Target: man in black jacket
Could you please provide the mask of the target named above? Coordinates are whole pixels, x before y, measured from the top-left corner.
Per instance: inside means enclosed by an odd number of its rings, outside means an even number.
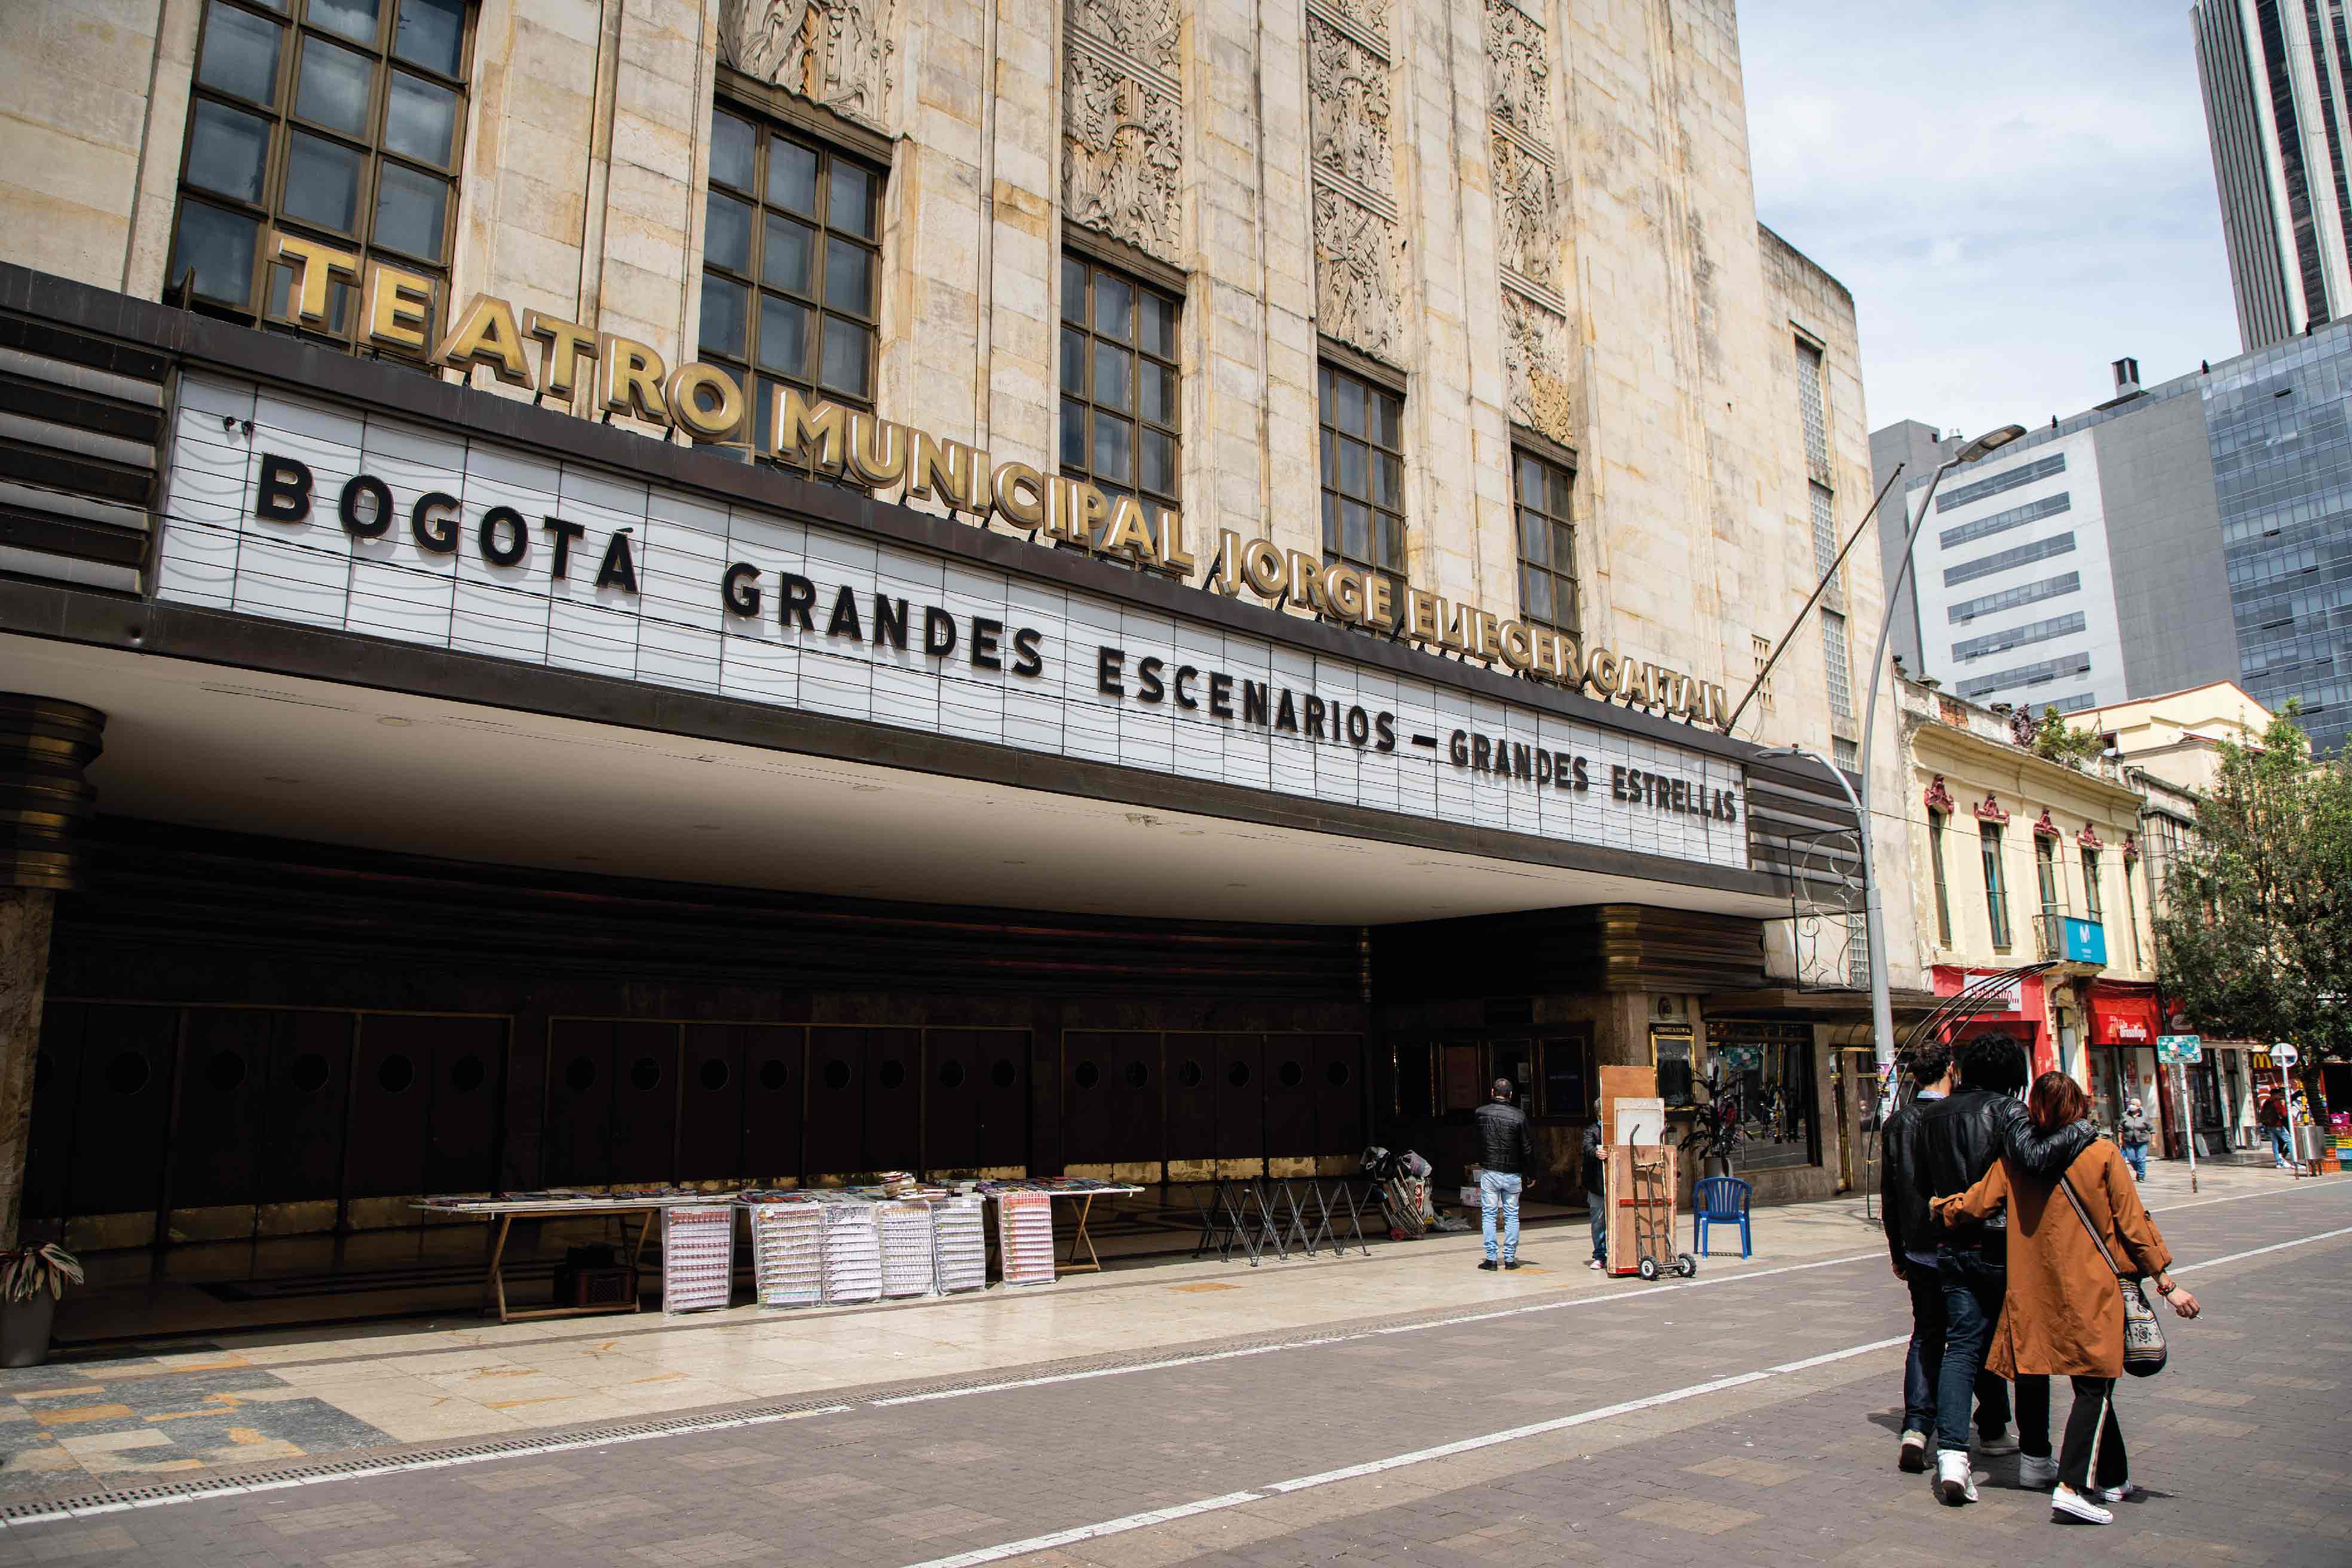
[[[1514,1089],[1509,1079],[1496,1079],[1492,1085],[1490,1101],[1475,1111],[1483,1168],[1479,1182],[1485,1258],[1479,1268],[1491,1271],[1497,1268],[1496,1209],[1502,1210],[1504,1224],[1499,1267],[1517,1269],[1520,1202],[1525,1175],[1533,1172],[1534,1157],[1526,1115],[1511,1103]]]
[[[2034,1175],[2053,1181],[2090,1142],[2094,1129],[2085,1120],[2045,1138],[2033,1132],[2020,1099],[2029,1074],[2023,1049],[2006,1037],[1988,1036],[1967,1041],[1958,1047],[1960,1089],[1923,1108],[1906,1139],[1906,1214],[1922,1225],[1927,1200],[1965,1192],[2004,1153]],[[1942,1360],[1937,1374],[1935,1491],[1954,1507],[1977,1500],[1969,1450],[1970,1418],[1987,1347],[2005,1294],[2006,1218],[1942,1229],[1935,1249],[1946,1324]],[[1980,1415],[1979,1447],[1987,1454],[2014,1451],[2015,1443],[2005,1436],[2006,1399]],[[1924,1239],[1927,1232],[1906,1230],[1898,1237],[1895,1205],[1889,1198],[1889,1241]]]
[[[1914,1086],[1914,1098],[1890,1116],[1882,1131],[1882,1215],[1895,1275],[1907,1285],[1912,1305],[1913,1328],[1905,1371],[1905,1420],[1898,1453],[1899,1468],[1916,1474],[1926,1468],[1928,1445],[1936,1426],[1937,1380],[1943,1358],[1946,1321],[1936,1256],[1941,1237],[1915,1177],[1916,1153],[1913,1146],[1920,1114],[1927,1107],[1948,1097],[1952,1050],[1941,1041],[1931,1041],[1912,1053],[1904,1065]]]
[[[1606,1273],[1607,1212],[1605,1192],[1606,1157],[1597,1110],[1594,1121],[1587,1125],[1582,1139],[1582,1186],[1587,1203],[1593,1252],[1588,1266]]]

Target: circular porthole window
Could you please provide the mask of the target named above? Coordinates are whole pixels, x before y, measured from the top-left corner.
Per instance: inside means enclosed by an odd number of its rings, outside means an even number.
[[[116,1093],[126,1097],[136,1094],[147,1085],[152,1076],[150,1067],[144,1057],[133,1051],[125,1050],[117,1054],[107,1065],[102,1075],[106,1085]]]
[[[758,1073],[758,1081],[762,1089],[771,1091],[782,1090],[788,1080],[788,1070],[782,1060],[770,1059],[762,1064]]]
[[[1198,1089],[1203,1079],[1203,1070],[1198,1061],[1187,1060],[1180,1065],[1176,1072],[1176,1080],[1181,1088],[1187,1089]]]
[[[469,1093],[480,1088],[486,1079],[486,1069],[480,1058],[469,1055],[460,1058],[451,1066],[448,1080],[452,1089],[459,1093]]]
[[[324,1088],[330,1079],[331,1070],[325,1057],[318,1052],[310,1052],[297,1058],[289,1068],[289,1079],[294,1089],[302,1093],[314,1093]]]
[[[573,1058],[565,1069],[565,1082],[568,1089],[575,1093],[583,1092],[592,1087],[597,1079],[597,1072],[594,1061],[584,1056]]]
[[[235,1052],[224,1050],[214,1055],[206,1065],[205,1076],[208,1085],[216,1091],[224,1093],[234,1091],[243,1083],[247,1075],[247,1063],[242,1056]]]
[[[1014,1086],[1018,1078],[1018,1069],[1011,1059],[1000,1059],[991,1070],[991,1080],[998,1089],[1009,1089]]]
[[[907,1076],[903,1064],[896,1060],[885,1060],[877,1069],[877,1082],[880,1088],[887,1091],[894,1091],[903,1087]]]
[[[1295,1060],[1285,1060],[1278,1069],[1278,1081],[1284,1089],[1296,1089],[1302,1083],[1305,1076],[1302,1065]]]
[[[722,1059],[711,1058],[702,1063],[698,1071],[698,1080],[704,1090],[716,1091],[722,1089],[728,1085],[730,1076],[729,1065]],[[767,1065],[777,1068],[779,1082],[782,1077],[781,1064],[771,1063]]]
[[[836,1059],[826,1064],[824,1072],[824,1082],[827,1089],[835,1091],[845,1090],[850,1086],[853,1077],[852,1068],[847,1062]]]
[[[1351,1069],[1347,1062],[1335,1060],[1327,1067],[1326,1072],[1327,1081],[1334,1088],[1345,1087],[1351,1079]]]
[[[1236,1060],[1230,1067],[1226,1075],[1229,1085],[1235,1089],[1245,1088],[1250,1082],[1253,1075],[1247,1063]]]
[[[660,1085],[663,1075],[659,1065],[652,1057],[642,1057],[634,1063],[630,1071],[630,1081],[633,1088],[641,1092],[650,1092]]]
[[[940,1063],[937,1072],[937,1080],[942,1088],[951,1090],[961,1089],[966,1080],[966,1070],[961,1061],[950,1059]]]
[[[1098,1084],[1100,1077],[1099,1070],[1094,1062],[1087,1060],[1078,1063],[1073,1074],[1075,1082],[1080,1089],[1091,1089]]]
[[[1148,1068],[1140,1062],[1132,1062],[1126,1068],[1124,1074],[1125,1080],[1129,1089],[1140,1090],[1146,1087],[1150,1077]]]
[[[414,1064],[406,1055],[396,1054],[386,1058],[380,1065],[376,1076],[380,1088],[388,1094],[404,1092],[415,1083],[415,1074]]]

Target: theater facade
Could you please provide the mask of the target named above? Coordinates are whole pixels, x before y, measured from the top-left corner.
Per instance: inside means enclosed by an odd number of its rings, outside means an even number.
[[[779,40],[766,6],[422,0],[172,0],[132,38],[147,153],[67,192],[12,184],[0,285],[0,784],[8,832],[0,991],[0,1185],[24,1231],[116,1251],[404,1227],[417,1194],[646,1183],[833,1183],[877,1170],[1100,1173],[1155,1183],[1345,1169],[1374,1140],[1451,1160],[1487,1079],[1519,1082],[1562,1200],[1600,1064],[1656,1061],[1671,1099],[1714,1061],[1750,1088],[1766,1192],[1826,1194],[1842,1182],[1857,971],[1815,952],[1843,917],[1854,823],[1825,766],[1761,752],[1797,741],[1843,762],[1858,730],[1843,617],[1875,618],[1874,551],[1856,554],[1736,731],[1730,710],[1868,500],[1850,299],[1752,217],[1727,7],[1657,7],[1685,49],[1627,56],[1657,89],[1637,129],[1696,216],[1671,244],[1623,212],[1581,136],[1615,115],[1569,15],[1492,0],[1484,17],[1318,1],[1256,33],[1225,5],[1083,7],[1038,34],[841,2]],[[1443,128],[1414,91],[1475,106],[1480,174],[1546,193],[1533,227],[1438,175]],[[1232,46],[1308,91],[1246,123],[1267,154],[1254,172],[1222,147]],[[59,99],[42,133],[103,150],[113,129]],[[1462,60],[1410,44],[1468,25]],[[1097,136],[1099,94],[1133,112]]]

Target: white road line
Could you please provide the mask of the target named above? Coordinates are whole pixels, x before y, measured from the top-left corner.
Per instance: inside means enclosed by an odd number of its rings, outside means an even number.
[[[1132,1531],[1171,1520],[1223,1510],[1305,1490],[1602,1421],[1907,1344],[1907,1334],[1847,1347],[1830,1352],[1549,1420],[1483,1435],[1172,1507],[1141,1512],[917,1563],[910,1568],[976,1568],[1081,1541]],[[2174,1272],[2205,1268],[2352,1235],[2352,1227],[2345,1227],[2183,1266]]]

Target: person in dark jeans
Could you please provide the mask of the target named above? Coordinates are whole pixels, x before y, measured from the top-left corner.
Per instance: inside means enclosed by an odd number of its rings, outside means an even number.
[[[1589,1213],[1592,1248],[1589,1268],[1606,1272],[1607,1214],[1605,1190],[1605,1152],[1598,1116],[1585,1130],[1582,1142],[1582,1184]]]
[[[1534,1171],[1535,1160],[1526,1115],[1511,1103],[1515,1089],[1509,1079],[1496,1079],[1492,1085],[1490,1101],[1475,1112],[1483,1168],[1480,1179],[1481,1215],[1485,1257],[1479,1268],[1489,1271],[1497,1268],[1497,1216],[1501,1215],[1500,1268],[1517,1270],[1520,1202],[1525,1177]]]
[[[1905,1368],[1905,1420],[1898,1452],[1898,1468],[1910,1474],[1923,1471],[1936,1426],[1937,1379],[1943,1358],[1947,1324],[1936,1250],[1943,1235],[1927,1210],[1927,1196],[1916,1184],[1914,1142],[1921,1110],[1949,1095],[1952,1051],[1944,1042],[1932,1040],[1909,1055],[1905,1070],[1915,1087],[1912,1100],[1891,1115],[1882,1131],[1882,1212],[1894,1274],[1906,1284],[1912,1305],[1913,1329]],[[1990,1391],[1979,1384],[1979,1417],[1998,1413],[2006,1395],[1996,1378]]]
[[[2004,1152],[2036,1176],[2053,1181],[2095,1136],[2088,1123],[2077,1122],[2044,1135],[2031,1126],[2019,1096],[2027,1084],[2028,1067],[2022,1047],[2004,1036],[1988,1036],[1964,1042],[1958,1049],[1960,1086],[1955,1092],[1921,1109],[1909,1142],[1908,1181],[1927,1201],[1968,1191]],[[1979,1405],[1979,1380],[2006,1288],[2006,1217],[1999,1216],[1946,1228],[1935,1250],[1945,1325],[1942,1358],[1936,1373],[1936,1468],[1931,1481],[1940,1499],[1953,1507],[1977,1500],[1969,1453],[1972,1410],[1979,1451],[1989,1455],[2015,1452],[2015,1440],[2005,1434],[2010,1414],[2006,1391]]]

